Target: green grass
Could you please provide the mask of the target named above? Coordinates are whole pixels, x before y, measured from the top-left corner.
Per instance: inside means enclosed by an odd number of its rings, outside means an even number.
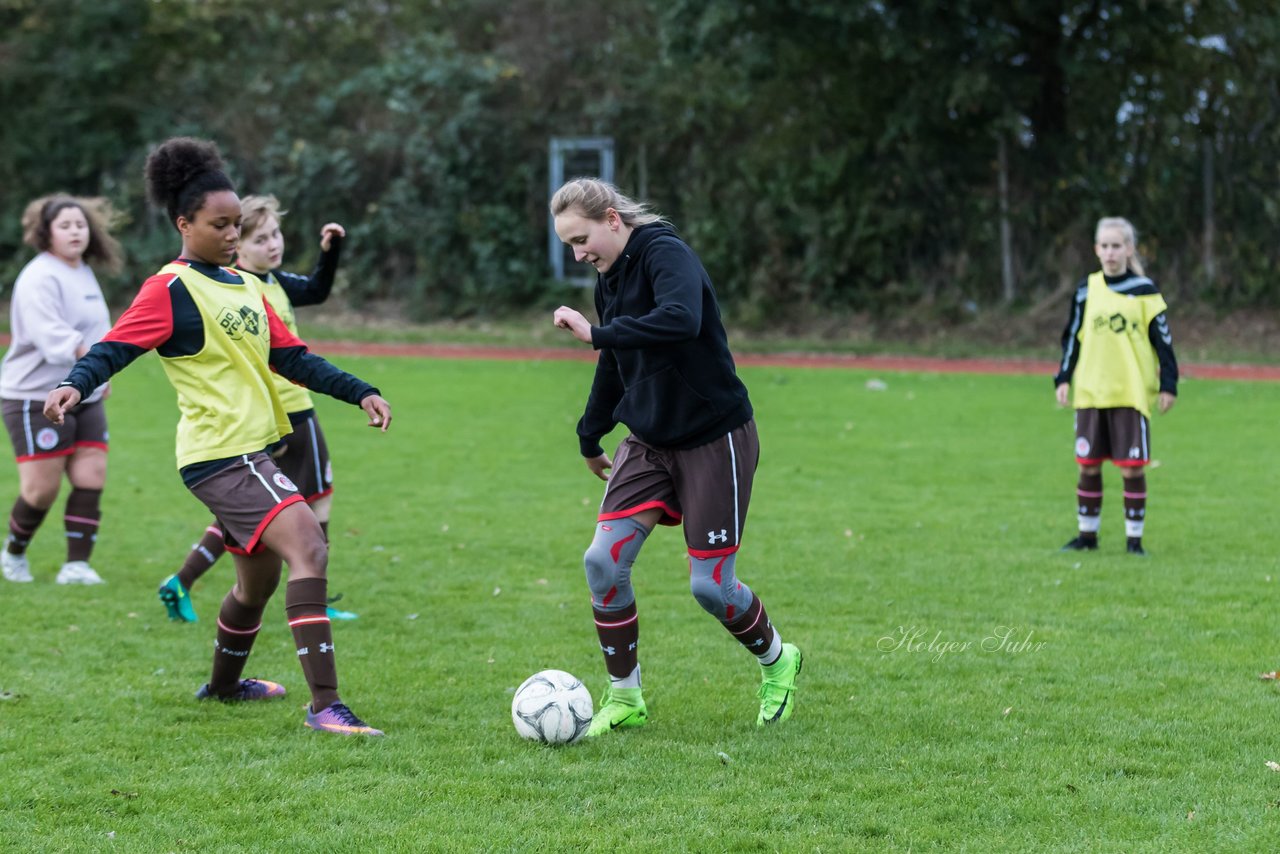
[[[748,368],[763,450],[739,572],[763,598],[777,627],[807,655],[794,719],[768,732],[754,728],[757,666],[689,597],[681,536],[664,528],[648,542],[635,571],[650,722],[644,729],[558,750],[519,741],[509,720],[511,690],[533,671],[554,666],[580,675],[597,695],[604,682],[581,567],[601,490],[579,459],[573,430],[592,373],[590,364],[339,359],[382,388],[396,410],[391,433],[377,435],[350,406],[319,402],[337,473],[330,585],[361,618],[334,626],[344,698],[388,737],[366,742],[310,733],[301,727],[306,691],[277,596],[247,672],[286,683],[288,699],[252,707],[196,703],[191,695],[207,676],[216,608],[232,577],[221,563],[193,592],[201,623],[170,625],[154,594],[207,521],[172,469],[173,397],[152,355],[118,377],[110,407],[113,452],[97,566],[107,586],[64,590],[52,584],[61,546],[56,516],[32,546],[34,585],[0,584],[0,689],[17,697],[0,701],[0,849],[44,851],[437,851],[1266,850],[1280,828],[1280,746],[1274,736],[1280,696],[1255,675],[1280,665],[1272,608],[1280,578],[1280,531],[1271,526],[1278,466],[1271,442],[1280,413],[1274,385],[1189,381],[1174,412],[1155,421],[1146,561],[1124,555],[1117,476],[1107,470],[1101,552],[1058,554],[1075,527],[1070,414],[1054,408],[1048,378],[890,373],[885,391],[867,389],[867,372]],[[1004,626],[1029,645],[1017,651],[982,649]],[[0,483],[0,502],[13,501],[16,475]],[[892,648],[914,630],[916,646]]]

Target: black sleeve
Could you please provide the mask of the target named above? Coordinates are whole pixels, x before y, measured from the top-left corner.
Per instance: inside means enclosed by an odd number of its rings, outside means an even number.
[[[1068,319],[1062,335],[1062,356],[1057,373],[1054,378],[1054,387],[1071,382],[1079,357],[1079,334],[1084,314],[1085,303],[1087,296],[1087,281],[1078,286],[1072,296]]]
[[[1162,312],[1151,320],[1149,327],[1149,340],[1157,356],[1160,371],[1159,390],[1176,396],[1179,372],[1166,312]]]
[[[678,240],[659,237],[645,249],[642,259],[645,275],[652,288],[655,306],[653,310],[641,317],[617,317],[606,325],[592,328],[592,344],[597,349],[636,349],[670,344],[696,339],[702,327],[702,297],[703,277],[701,265],[688,247]]]
[[[144,347],[117,341],[100,341],[92,346],[74,365],[66,378],[60,383],[58,387],[70,386],[80,393],[82,399],[88,397],[94,390],[148,351]]]
[[[272,271],[293,306],[317,305],[326,301],[331,292],[341,252],[342,238],[334,234],[331,238],[330,249],[326,252],[322,252],[315,268],[309,277],[281,270]]]
[[[270,348],[269,364],[279,374],[312,390],[358,406],[364,398],[372,394],[380,394],[379,390],[360,379],[341,370],[324,359],[311,353],[303,346],[277,347]]]
[[[592,386],[584,413],[577,426],[581,452],[584,458],[593,458],[605,453],[599,441],[617,426],[613,413],[625,392],[613,352],[603,349],[599,354]]]

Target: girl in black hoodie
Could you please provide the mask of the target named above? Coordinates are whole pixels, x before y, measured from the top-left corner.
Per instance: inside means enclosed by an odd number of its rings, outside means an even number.
[[[647,719],[637,660],[638,622],[630,572],[642,544],[656,524],[683,525],[689,557],[691,590],[696,600],[758,658],[762,671],[758,725],[781,722],[792,715],[796,678],[803,660],[796,645],[782,642],[757,596],[735,575],[735,564],[760,448],[747,390],[737,376],[711,281],[697,256],[662,218],[600,179],[579,177],[560,188],[550,202],[558,237],[598,271],[594,302],[600,323],[593,326],[579,311],[563,306],[554,312],[554,323],[599,351],[593,386],[577,430],[582,454],[590,471],[607,483],[594,538],[584,558],[597,630],[611,682],[587,732],[593,737],[620,728],[642,726]],[[631,430],[611,460],[599,442],[621,422]]]

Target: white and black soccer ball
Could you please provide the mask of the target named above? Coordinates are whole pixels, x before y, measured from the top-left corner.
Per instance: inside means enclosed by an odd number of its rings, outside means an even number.
[[[579,679],[564,671],[551,669],[541,671],[529,677],[516,689],[512,704],[512,718],[516,730],[523,738],[553,745],[574,743],[585,734],[591,722],[593,711],[592,699],[588,690]]]

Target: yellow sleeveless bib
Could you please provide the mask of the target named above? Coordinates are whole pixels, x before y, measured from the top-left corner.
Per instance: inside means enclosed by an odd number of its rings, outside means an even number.
[[[1113,291],[1107,284],[1102,272],[1089,275],[1083,321],[1078,336],[1081,343],[1079,360],[1073,377],[1073,405],[1075,409],[1131,407],[1149,417],[1159,389],[1159,369],[1157,357],[1148,337],[1150,322],[1168,307],[1160,294],[1132,296]]]
[[[177,467],[259,451],[292,431],[268,364],[270,339],[261,282],[250,274],[240,273],[243,284],[221,283],[184,264],[170,263],[159,272],[179,276],[201,315],[205,344],[195,355],[160,358],[167,377],[176,390],[181,417],[176,431]]]
[[[293,307],[286,293],[274,276],[269,273],[263,279],[263,293],[272,308],[290,330],[297,336],[298,330]],[[304,387],[297,385],[278,374],[272,373],[272,377],[277,393],[286,412],[293,413],[301,412],[314,408],[314,403],[309,393]]]

